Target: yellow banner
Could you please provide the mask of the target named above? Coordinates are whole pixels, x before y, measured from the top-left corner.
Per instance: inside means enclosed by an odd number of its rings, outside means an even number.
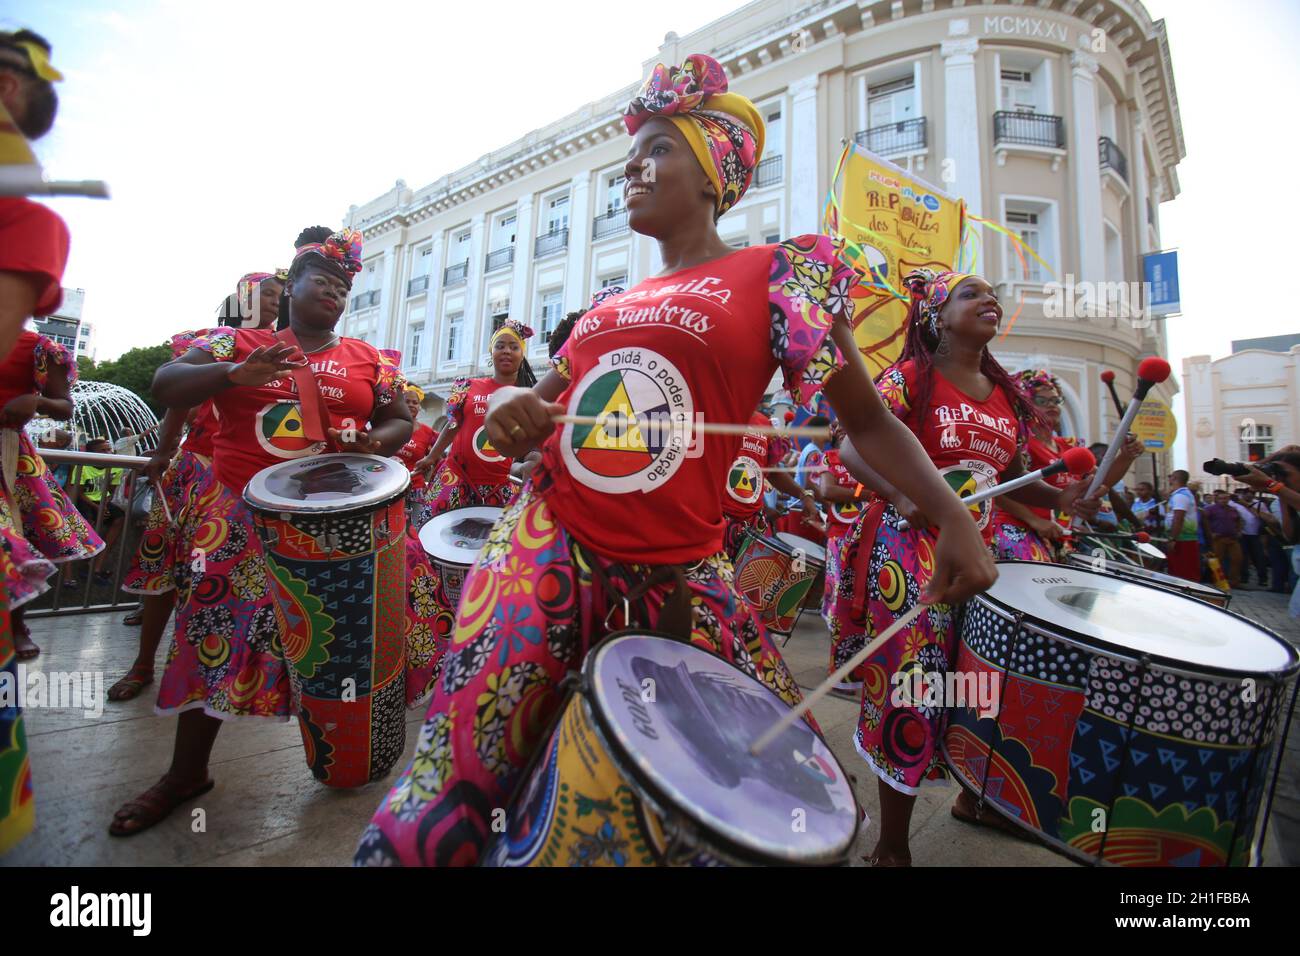
[[[1147,398],[1141,405],[1132,426],[1132,431],[1143,444],[1146,449],[1152,451],[1171,449],[1177,437],[1177,424],[1173,412],[1167,404],[1157,398]]]
[[[937,271],[952,270],[959,257],[964,224],[964,202],[950,197],[885,160],[852,143],[842,154],[824,216],[823,228],[827,234],[845,239],[845,256],[868,277],[853,289],[855,336],[874,376],[896,360],[903,346],[909,301],[900,279],[916,267],[928,267]]]

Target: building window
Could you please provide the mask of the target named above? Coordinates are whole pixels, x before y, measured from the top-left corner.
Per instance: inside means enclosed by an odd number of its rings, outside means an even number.
[[[540,310],[541,314],[539,336],[542,341],[546,340],[557,326],[563,315],[563,292],[559,289],[544,291],[540,296],[541,304]]]
[[[1050,62],[1041,57],[1018,52],[1002,52],[997,55],[999,78],[999,110],[1015,112],[1052,114],[1053,110],[1050,68]]]
[[[917,112],[914,77],[910,71],[907,76],[884,82],[873,84],[868,87],[868,107],[867,112],[868,128],[871,129],[916,118]]]
[[[624,185],[627,178],[621,174],[614,174],[606,180],[606,215],[612,215],[624,208]]]
[[[775,244],[780,243],[781,239],[779,234],[769,234],[764,237],[764,244]]]
[[[569,196],[565,194],[551,198],[547,204],[547,234],[555,234],[569,227]]]
[[[617,286],[626,289],[627,285],[627,277],[625,273],[620,275],[612,276],[602,279],[601,284],[601,288],[608,288],[612,286]]]
[[[463,312],[456,312],[446,315],[446,343],[443,355],[443,362],[448,363],[459,361],[463,343]]]
[[[1029,200],[1007,200],[1003,222],[1026,245],[1032,249],[1046,262],[1059,262],[1056,251],[1056,232],[1055,207],[1048,203]],[[1005,265],[1003,274],[1011,281],[1040,283],[1045,281],[1042,265],[1033,256],[1025,255],[1023,261],[1009,242],[1004,242]]]
[[[1240,460],[1252,462],[1259,461],[1271,454],[1274,449],[1274,439],[1272,425],[1257,425],[1251,420],[1246,420],[1240,428]]]
[[[783,117],[781,105],[777,103],[760,107],[760,111],[765,118],[766,127],[765,140],[765,157],[779,156],[783,154],[784,148]]]
[[[424,329],[423,324],[411,326],[408,333],[407,351],[404,357],[404,364],[408,369],[417,367],[420,360],[421,349]]]

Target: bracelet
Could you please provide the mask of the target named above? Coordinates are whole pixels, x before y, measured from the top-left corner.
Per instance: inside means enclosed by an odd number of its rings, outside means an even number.
[[[806,498],[815,498],[815,493],[810,489],[803,489],[803,496]]]
[[[858,483],[855,488],[853,495],[854,500],[860,499],[864,488],[863,484]]]
[[[1281,481],[1275,480],[1271,480],[1267,486],[1266,484],[1266,491],[1275,495],[1285,487]]]

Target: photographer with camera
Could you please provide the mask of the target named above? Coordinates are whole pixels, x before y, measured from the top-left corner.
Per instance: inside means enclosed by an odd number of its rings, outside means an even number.
[[[1278,450],[1257,464],[1228,463],[1217,460],[1205,463],[1204,469],[1212,474],[1230,474],[1255,491],[1268,493],[1276,496],[1276,506],[1273,513],[1280,526],[1280,547],[1296,544],[1300,539],[1300,518],[1296,515],[1300,506],[1300,445],[1289,445]],[[1300,617],[1300,584],[1291,597],[1290,613],[1294,617]],[[1272,585],[1277,589],[1282,583],[1276,575]],[[1297,550],[1292,551],[1292,562],[1296,560]]]

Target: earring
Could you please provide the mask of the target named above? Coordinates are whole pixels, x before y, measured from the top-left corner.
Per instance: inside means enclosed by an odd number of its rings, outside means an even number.
[[[935,355],[948,356],[950,353],[950,345],[943,326],[938,326],[938,341],[935,348]]]

